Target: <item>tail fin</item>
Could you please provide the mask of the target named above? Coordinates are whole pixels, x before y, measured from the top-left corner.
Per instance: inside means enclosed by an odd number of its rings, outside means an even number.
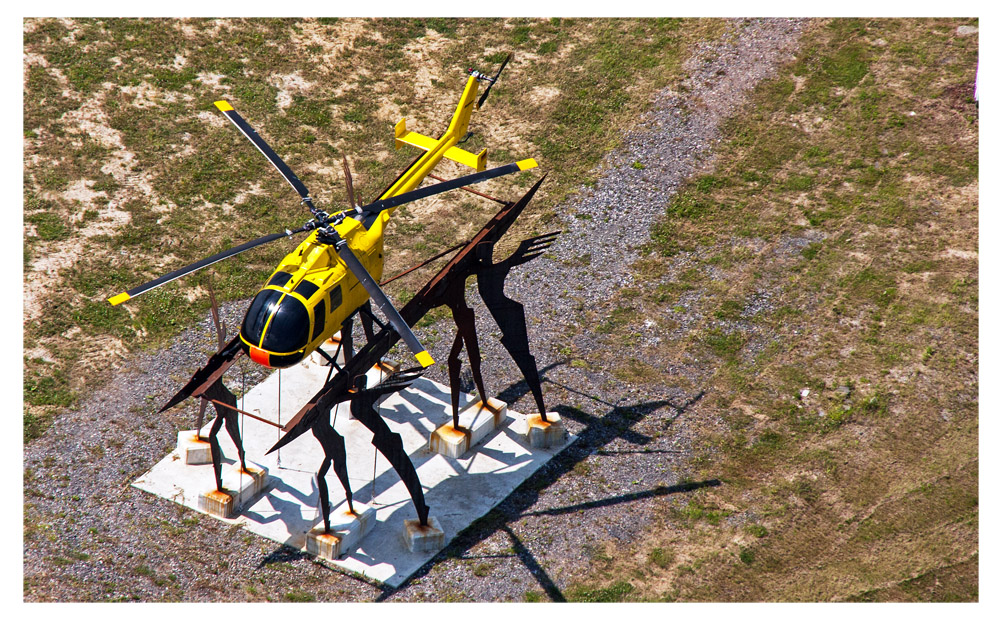
[[[479,79],[477,73],[473,72],[469,78],[449,126],[447,130],[459,139],[463,138],[467,132],[479,84]]]
[[[427,151],[434,149],[444,140],[451,139],[454,145],[466,135],[478,88],[478,80],[474,75],[470,75],[455,112],[447,130],[441,139],[437,140],[415,132],[407,130],[405,119],[401,119],[395,126],[395,144],[397,149],[405,143]],[[442,156],[482,172],[486,169],[487,159],[486,148],[477,154],[462,149],[453,145],[446,149]]]
[[[487,152],[485,148],[477,154],[461,149],[457,145],[467,134],[473,109],[479,109],[487,97],[490,90],[512,56],[508,55],[495,75],[491,77],[470,69],[467,82],[446,132],[439,140],[406,129],[405,119],[401,119],[395,126],[395,145],[398,150],[405,143],[427,151],[431,151],[441,146],[443,141],[451,145],[442,153],[444,157],[479,171],[486,170]],[[487,86],[477,103],[476,98],[481,80],[487,82]]]

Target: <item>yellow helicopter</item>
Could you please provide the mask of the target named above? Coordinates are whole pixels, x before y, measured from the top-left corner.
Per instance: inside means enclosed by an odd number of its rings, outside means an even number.
[[[509,59],[509,55],[492,78],[472,69],[449,126],[438,140],[407,130],[404,118],[395,125],[395,148],[407,144],[425,150],[378,199],[366,205],[355,204],[351,178],[345,159],[345,179],[351,208],[330,214],[315,207],[304,184],[227,101],[216,101],[215,106],[256,146],[293,188],[314,217],[302,227],[265,236],[204,259],[110,298],[113,306],[180,277],[263,244],[304,232],[312,232],[297,248],[284,257],[246,311],[240,333],[241,347],[254,362],[270,368],[288,367],[308,356],[330,337],[371,300],[378,307],[424,368],[435,363],[378,285],[383,271],[383,232],[395,207],[415,200],[537,166],[533,158],[486,170],[486,149],[475,155],[457,146],[466,136],[473,107],[479,110]],[[416,189],[443,157],[476,169],[478,173]],[[477,102],[476,97],[481,81],[488,84]]]

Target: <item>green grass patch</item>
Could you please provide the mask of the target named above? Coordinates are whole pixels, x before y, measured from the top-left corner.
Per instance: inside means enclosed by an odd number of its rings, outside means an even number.
[[[704,521],[712,525],[719,525],[728,514],[726,511],[706,504],[697,499],[692,499],[678,511],[678,515],[683,519],[690,523]]]
[[[288,602],[315,602],[316,598],[314,594],[310,592],[298,590],[292,590],[284,594],[284,600]]]
[[[715,317],[721,320],[736,320],[740,318],[743,310],[743,303],[736,300],[729,299],[722,302],[719,308],[714,313]]]
[[[619,581],[605,587],[580,585],[571,586],[567,588],[565,596],[567,601],[575,602],[620,603],[625,601],[628,596],[634,589],[633,585],[624,581]]]
[[[31,404],[64,407],[69,406],[76,402],[77,398],[76,394],[70,389],[68,375],[66,371],[51,363],[40,359],[27,359],[25,365],[25,372],[23,382],[23,394],[25,402]],[[28,425],[32,425],[32,434],[40,425],[37,419],[29,420],[26,414],[25,421],[25,431],[28,432]]]
[[[42,435],[54,419],[52,415],[37,415],[26,410],[23,414],[23,441],[26,443]]]
[[[707,331],[702,338],[703,343],[710,349],[725,360],[730,362],[735,360],[745,344],[745,336],[739,332],[727,333],[718,328],[714,328]]]
[[[35,225],[37,236],[40,240],[49,241],[58,241],[63,240],[69,237],[70,230],[62,217],[56,213],[48,212],[44,212],[38,214],[27,216],[26,221]]]
[[[842,285],[846,287],[853,297],[873,304],[882,308],[886,307],[896,298],[896,288],[894,279],[887,272],[868,267],[841,280]]]
[[[662,569],[666,569],[673,564],[676,558],[675,552],[671,549],[667,548],[657,547],[652,550],[649,555],[649,562],[654,565]]]

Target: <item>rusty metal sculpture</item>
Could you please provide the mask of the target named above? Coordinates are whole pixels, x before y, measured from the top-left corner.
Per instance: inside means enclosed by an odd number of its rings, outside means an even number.
[[[492,251],[533,197],[543,181],[544,176],[516,203],[507,203],[469,242],[454,248],[459,252],[398,312],[408,325],[413,325],[434,308],[447,305],[453,308],[459,333],[455,341],[466,343],[477,387],[484,402],[489,399],[479,369],[480,360],[473,311],[467,306],[464,296],[465,282],[471,275],[477,275],[480,294],[504,335],[501,342],[511,355],[532,391],[540,413],[545,413],[536,364],[527,344],[527,329],[522,305],[503,295],[503,284],[511,269],[541,255],[559,233],[552,233],[523,241],[513,255],[498,264],[492,264]],[[331,426],[330,413],[337,404],[350,400],[352,414],[373,433],[373,445],[387,459],[404,483],[412,499],[421,523],[426,525],[429,512],[415,468],[404,450],[400,436],[393,432],[372,406],[378,398],[407,387],[421,375],[421,370],[409,370],[395,374],[382,384],[367,389],[363,382],[366,372],[383,358],[401,337],[391,326],[383,325],[377,333],[372,332],[364,346],[354,353],[345,323],[342,342],[345,359],[343,367],[333,364],[325,386],[281,429],[287,433],[267,452],[274,452],[310,430],[323,447],[325,456],[317,476],[325,525],[329,526],[329,502],[325,476],[332,464],[353,510],[352,495],[346,471],[346,452],[342,438]],[[217,486],[221,489],[221,456],[216,435],[224,423],[237,447],[243,464],[243,452],[236,420],[240,413],[273,424],[266,420],[236,408],[236,398],[222,383],[222,376],[238,359],[243,352],[238,336],[212,357],[160,411],[170,408],[190,397],[199,397],[213,403],[218,414],[210,435]],[[454,344],[449,366],[453,393],[458,393],[457,376],[461,367]],[[362,323],[371,320],[364,329],[373,331],[374,314],[361,309]],[[453,395],[453,415],[457,417],[457,396]]]
[[[494,245],[509,229],[544,181],[544,176],[517,203],[509,204],[499,212],[400,310],[400,314],[408,324],[414,324],[432,309],[456,301],[458,295],[455,290],[461,290],[463,304],[465,280],[483,267],[480,247]],[[285,446],[319,423],[329,424],[329,411],[340,402],[352,399],[351,386],[388,352],[399,339],[398,333],[388,327],[380,331],[345,364],[342,371],[337,373],[283,428],[287,433],[269,449],[268,454]],[[355,415],[374,435],[373,444],[386,458],[403,481],[412,499],[421,524],[427,525],[428,510],[414,466],[403,448],[401,439],[375,411],[360,405]],[[510,267],[538,256],[554,235],[550,234],[521,244],[526,248],[515,253],[518,258],[509,262]],[[515,361],[520,366],[530,362],[533,371],[526,372],[537,377],[537,369],[527,347],[504,346],[518,351]],[[481,375],[477,377],[483,401],[488,401]],[[465,329],[475,341],[475,327]],[[520,328],[527,332],[522,310]],[[518,328],[507,325],[508,332],[516,332]],[[501,282],[508,272],[508,268],[502,271]],[[493,304],[498,311],[503,305]],[[544,405],[538,409],[544,414]],[[537,400],[541,400],[540,388]]]
[[[268,452],[274,452],[310,429],[325,452],[317,477],[325,526],[329,530],[329,493],[325,478],[332,464],[353,512],[353,497],[347,473],[345,440],[331,425],[330,413],[338,403],[349,401],[355,418],[373,432],[373,446],[387,458],[408,489],[422,525],[427,523],[428,511],[415,468],[403,448],[401,437],[392,431],[373,405],[379,398],[407,387],[422,374],[421,369],[396,373],[381,384],[366,388],[365,375],[401,338],[424,368],[434,362],[410,328],[433,307],[451,307],[457,330],[449,358],[453,423],[458,427],[460,352],[465,347],[477,390],[484,404],[489,400],[483,380],[475,316],[465,299],[465,282],[476,274],[480,295],[503,333],[501,341],[526,380],[544,420],[545,410],[537,367],[529,348],[523,306],[504,295],[504,283],[511,269],[540,255],[553,241],[555,233],[524,241],[510,258],[493,264],[493,249],[536,193],[544,177],[514,204],[466,188],[471,184],[537,167],[533,158],[486,170],[486,151],[475,154],[462,150],[474,104],[478,110],[507,63],[506,59],[493,78],[472,69],[447,131],[438,140],[407,130],[403,119],[395,127],[396,146],[408,144],[424,151],[376,200],[366,205],[356,196],[346,156],[343,162],[349,208],[330,214],[318,208],[301,180],[227,101],[216,101],[217,108],[245,135],[295,190],[314,218],[299,228],[267,235],[204,259],[110,298],[113,306],[190,273],[253,248],[308,231],[308,238],[282,260],[247,311],[240,334],[226,344],[223,330],[218,330],[219,350],[161,409],[161,413],[190,397],[202,398],[199,427],[206,402],[213,404],[217,414],[209,434],[216,486],[222,491],[219,432],[224,425],[237,448],[242,469],[247,470],[238,421],[239,413],[278,427],[287,432]],[[402,204],[454,189],[463,189],[505,205],[471,241],[455,246],[402,275],[455,251],[455,255],[398,313],[379,285],[383,264],[383,231],[392,212]],[[237,408],[237,398],[221,381],[224,374],[244,353],[257,363],[274,369],[296,364],[315,350],[331,364],[324,387],[284,426]],[[429,173],[445,157],[478,171],[450,181]],[[352,336],[354,315],[359,315],[367,341],[355,354]],[[342,347],[331,357],[320,345],[339,330]],[[417,188],[427,176],[442,181],[435,185]],[[475,98],[480,82],[489,83],[477,103]],[[372,312],[372,300],[385,317],[386,324]],[[343,349],[343,367],[335,359]]]
[[[359,375],[354,381],[354,387],[349,390],[346,400],[350,401],[351,415],[371,430],[374,434],[373,443],[382,452],[395,448],[392,438],[385,432],[388,428],[374,409],[377,401],[381,398],[408,387],[422,374],[422,370],[416,369],[396,373],[375,387],[366,388],[366,375]],[[333,427],[330,417],[331,408],[320,414],[312,428],[312,432],[323,448],[325,457],[317,473],[317,484],[320,496],[320,509],[322,513],[326,532],[330,533],[330,507],[328,487],[325,478],[331,463],[345,492],[349,512],[354,513],[353,496],[347,471],[345,440]]]

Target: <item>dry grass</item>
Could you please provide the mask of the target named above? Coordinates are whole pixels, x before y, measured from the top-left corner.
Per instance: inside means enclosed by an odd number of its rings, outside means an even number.
[[[695,323],[665,343],[659,368],[686,363],[715,367],[695,421],[701,451],[693,465],[696,478],[720,478],[722,485],[684,503],[660,502],[659,523],[643,544],[610,550],[614,566],[595,565],[594,582],[625,581],[631,588],[625,599],[741,601],[902,600],[973,601],[978,599],[978,111],[971,95],[979,46],[974,37],[957,37],[956,28],[968,20],[837,20],[812,24],[794,63],[758,90],[751,106],[731,123],[712,172],[693,179],[671,204],[637,272],[640,284],[624,293],[620,302],[647,309],[633,320],[662,319],[683,294]],[[666,274],[679,255],[695,265],[680,276]],[[671,560],[650,557],[670,550]]]

